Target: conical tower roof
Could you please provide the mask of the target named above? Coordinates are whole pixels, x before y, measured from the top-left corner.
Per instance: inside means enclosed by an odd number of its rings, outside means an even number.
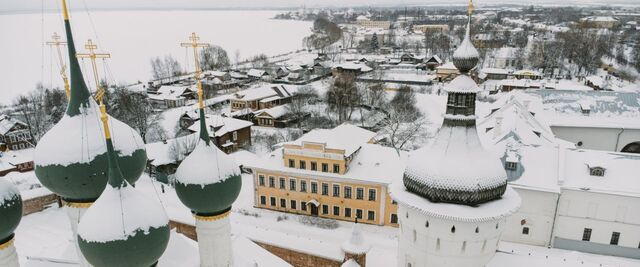
[[[156,200],[152,200],[140,194],[125,180],[119,165],[119,160],[109,133],[107,112],[103,112],[102,118],[105,129],[108,165],[107,173],[108,177],[108,184],[102,194],[86,212],[78,225],[78,244],[82,253],[90,264],[95,267],[118,266],[151,266],[155,264],[164,252],[168,244],[170,233],[168,218],[162,205]]]
[[[200,137],[193,152],[182,161],[175,174],[176,180],[175,186],[176,192],[182,203],[198,215],[207,216],[217,215],[230,210],[231,206],[238,196],[241,188],[241,178],[239,168],[232,157],[223,152],[210,140],[205,120],[204,109],[202,106],[199,111]]]
[[[346,253],[358,255],[366,254],[370,249],[370,245],[366,241],[363,233],[358,223],[354,223],[349,239],[344,242],[341,247],[344,252]]]
[[[100,122],[98,105],[92,97],[83,78],[82,72],[76,56],[76,51],[65,1],[63,0],[64,22],[68,46],[71,92],[66,112],[62,119],[42,137],[36,147],[34,159],[36,175],[43,185],[66,200],[73,202],[91,202],[98,198],[107,183],[106,168],[107,170],[107,150],[102,135],[103,129]],[[147,159],[144,143],[138,133],[127,125],[113,118],[109,117],[111,125],[111,134],[115,137],[114,148],[118,156],[125,179],[132,183],[136,181],[145,168]]]
[[[22,218],[22,198],[17,188],[5,179],[0,178],[0,245],[5,243],[12,239],[14,232]]]
[[[484,149],[477,135],[475,109],[476,93],[480,90],[472,78],[468,76],[468,72],[475,67],[478,62],[478,53],[471,43],[469,36],[470,22],[467,26],[465,38],[454,54],[454,64],[462,73],[444,88],[448,94],[446,114],[443,123],[431,145],[417,150],[410,154],[403,181],[407,190],[435,202],[445,202],[468,205],[475,205],[500,198],[506,190],[506,174],[500,160],[493,154]],[[471,22],[471,10],[468,17]]]

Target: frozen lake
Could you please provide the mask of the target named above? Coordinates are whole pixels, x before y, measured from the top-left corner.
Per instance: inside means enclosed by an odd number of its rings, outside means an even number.
[[[108,63],[112,74],[108,79],[123,83],[132,83],[138,81],[145,81],[151,78],[150,58],[172,54],[183,67],[193,70],[192,52],[180,47],[180,42],[187,42],[191,32],[196,32],[201,38],[201,42],[206,42],[221,46],[227,51],[232,63],[238,50],[241,60],[262,53],[269,55],[276,55],[302,48],[302,38],[310,33],[311,22],[275,20],[270,19],[278,12],[274,11],[96,11],[89,14],[84,11],[71,12],[71,17],[76,47],[79,53],[85,52],[84,45],[88,38],[98,42],[100,52],[112,53]],[[42,47],[42,41],[49,41],[54,31],[63,36],[64,30],[62,15],[55,13],[13,14],[0,15],[0,80],[0,104],[9,104],[18,95],[33,89],[40,80],[46,85],[61,86],[61,79],[58,73],[58,63],[55,51],[46,46]],[[90,61],[85,61],[83,68],[90,68]],[[89,75],[91,71],[85,71],[85,75]],[[105,72],[101,70],[100,75],[104,76]]]

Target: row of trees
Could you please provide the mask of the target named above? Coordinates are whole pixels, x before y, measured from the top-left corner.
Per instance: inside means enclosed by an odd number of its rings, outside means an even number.
[[[335,23],[330,21],[325,17],[320,16],[314,21],[312,30],[312,34],[308,36],[303,39],[303,44],[309,49],[313,48],[321,51],[324,53],[327,48],[332,44],[338,41],[342,38],[343,33],[341,28]]]

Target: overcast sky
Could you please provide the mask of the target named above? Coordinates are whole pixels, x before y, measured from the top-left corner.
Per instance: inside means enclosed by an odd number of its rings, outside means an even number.
[[[84,8],[84,2],[90,8],[181,8],[289,8],[300,7],[304,5],[308,7],[326,7],[331,6],[336,7],[359,6],[388,6],[454,4],[462,4],[467,3],[467,0],[67,0],[72,7]],[[640,0],[564,0],[560,1],[556,0],[476,0],[478,5],[486,4],[509,3],[526,4],[530,3],[535,4],[556,4],[561,3],[565,5],[586,4],[629,4],[640,5]],[[60,0],[0,0],[0,12],[23,11],[39,11],[43,2],[46,9],[57,9]]]

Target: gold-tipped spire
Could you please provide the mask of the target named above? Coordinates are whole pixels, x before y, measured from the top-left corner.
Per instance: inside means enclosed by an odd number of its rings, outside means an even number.
[[[95,98],[97,102],[101,103],[103,97],[105,93],[105,89],[101,87],[97,68],[96,59],[99,58],[109,58],[112,56],[109,54],[99,54],[95,52],[98,48],[96,44],[95,45],[90,38],[85,45],[85,49],[89,50],[89,53],[79,53],[75,56],[78,58],[88,58],[91,60],[94,76],[96,87],[96,94]]]
[[[68,43],[60,41],[61,37],[56,33],[54,32],[52,36],[52,41],[50,41],[46,42],[46,44],[52,47],[56,48],[59,61],[60,65],[60,76],[61,74],[63,80],[64,88],[67,98],[68,100],[70,96],[70,89],[69,80],[66,74],[66,67],[67,67],[63,60],[62,55],[62,53],[60,47],[65,45]]]
[[[191,42],[187,43],[181,43],[181,47],[189,47],[193,48],[195,66],[195,70],[194,77],[197,83],[197,92],[199,99],[199,108],[204,109],[203,92],[200,76],[202,72],[200,66],[198,52],[198,48],[206,48],[210,46],[208,43],[199,43],[200,38],[199,38],[194,31],[189,38]]]
[[[471,16],[474,8],[472,0],[469,0],[468,9],[468,13],[469,17]]]
[[[64,20],[69,20],[69,16],[67,7],[66,0],[62,0],[62,2],[63,16]]]

